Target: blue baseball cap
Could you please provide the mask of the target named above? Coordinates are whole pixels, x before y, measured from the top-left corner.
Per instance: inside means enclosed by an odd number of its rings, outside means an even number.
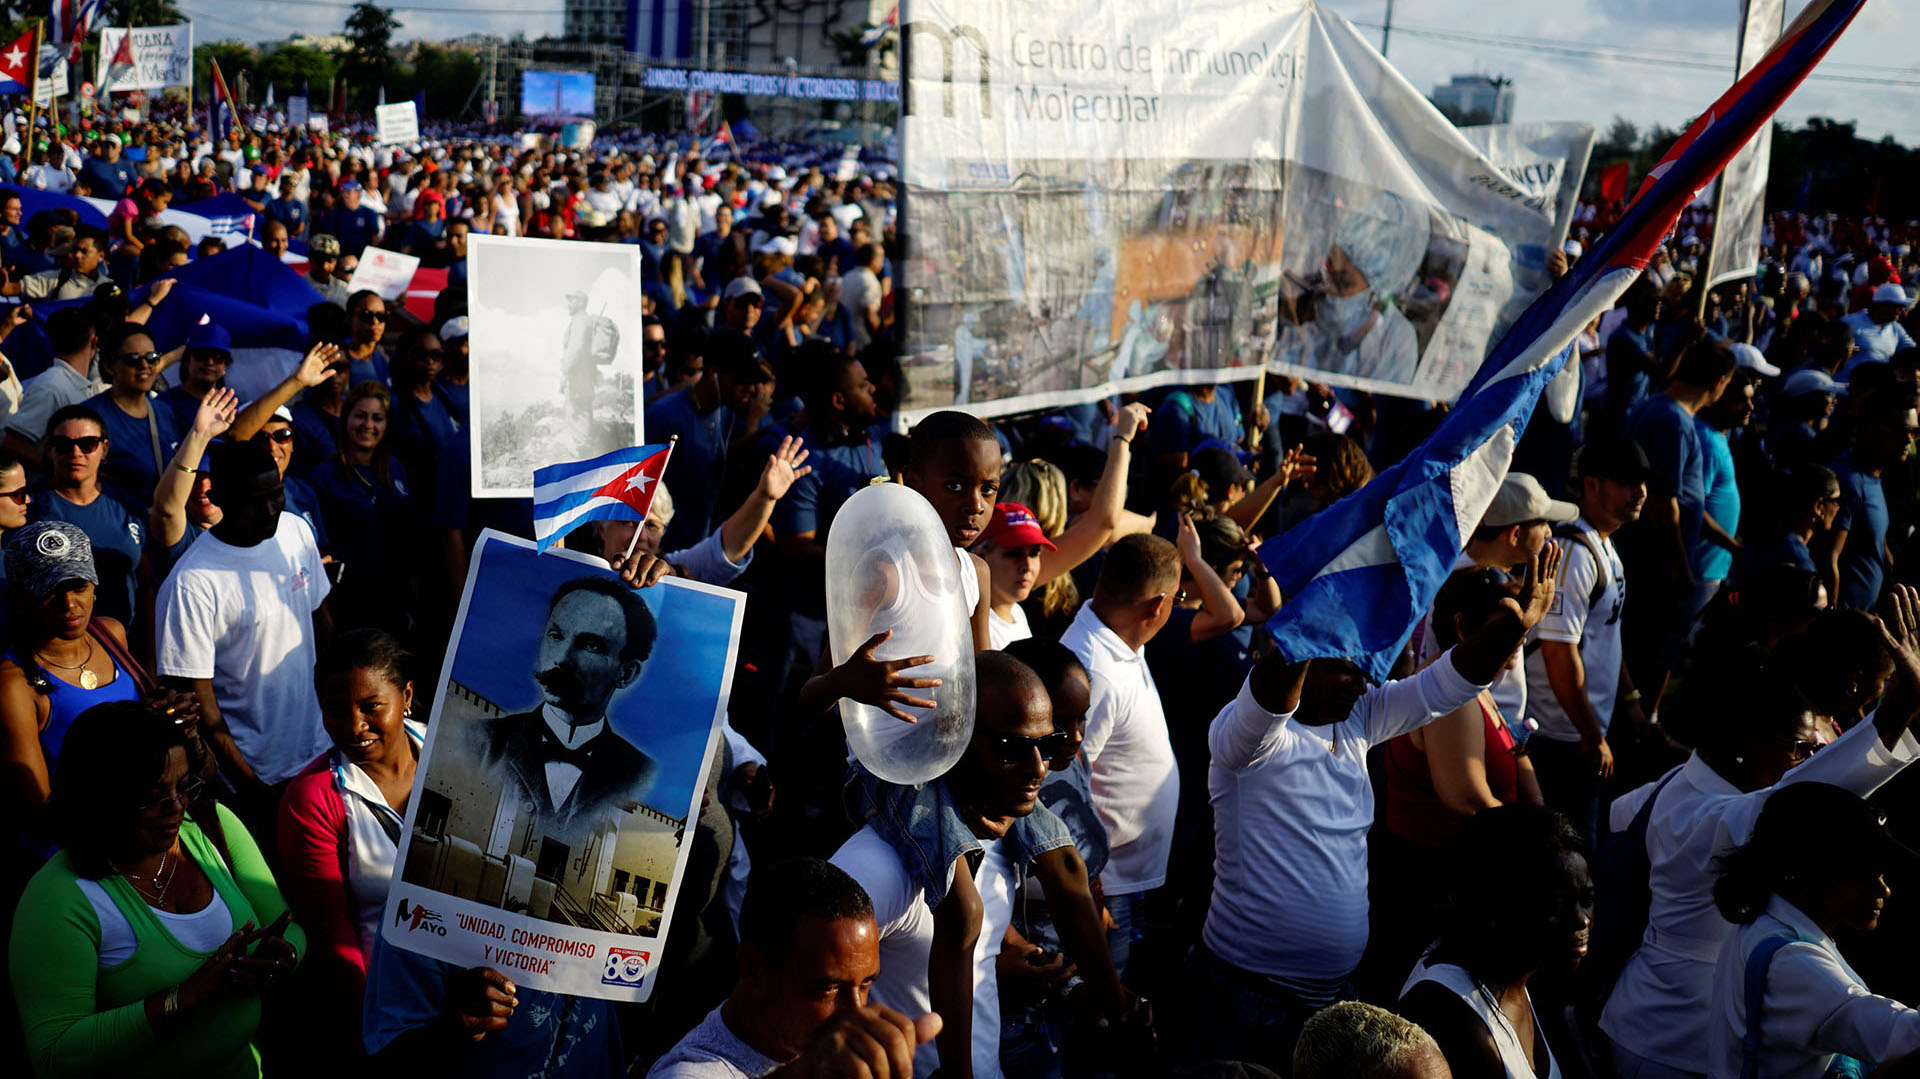
[[[209,320],[196,325],[190,333],[187,342],[188,349],[193,351],[204,350],[231,352],[231,336],[223,327]]]

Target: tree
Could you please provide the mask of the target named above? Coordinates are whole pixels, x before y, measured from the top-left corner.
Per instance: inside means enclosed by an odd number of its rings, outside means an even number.
[[[389,10],[366,0],[362,0],[352,8],[345,21],[344,32],[351,44],[342,71],[368,106],[377,98],[378,90],[393,73],[391,46],[393,36],[403,25]]]
[[[124,0],[116,6],[118,10],[118,20],[114,25],[131,27],[172,25],[187,22],[188,18],[169,0]]]
[[[253,47],[236,41],[223,41],[194,46],[194,84],[196,88],[210,86],[210,61],[217,61],[230,88],[234,88],[233,81],[238,73],[251,68],[255,63],[257,52]]]
[[[321,50],[299,45],[284,45],[261,58],[258,67],[260,79],[279,88],[280,97],[298,94],[305,88],[324,98],[339,66],[334,58]]]
[[[1595,161],[1611,161],[1632,156],[1639,143],[1639,132],[1635,125],[1624,117],[1616,115],[1605,135],[1594,145],[1593,156]]]

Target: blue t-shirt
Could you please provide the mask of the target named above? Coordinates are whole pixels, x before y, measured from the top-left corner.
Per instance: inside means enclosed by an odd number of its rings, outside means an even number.
[[[665,478],[674,503],[675,514],[663,537],[663,550],[681,550],[695,545],[712,531],[715,506],[726,472],[728,446],[743,433],[744,420],[724,405],[717,405],[710,413],[700,414],[689,387],[666,395],[645,407],[644,428],[648,441],[658,443],[679,435]]]
[[[326,232],[334,236],[340,243],[342,255],[359,256],[369,244],[381,235],[383,229],[381,216],[366,205],[351,210],[343,205],[337,205],[329,211],[326,221]]]
[[[1663,392],[1648,399],[1631,415],[1625,433],[1644,450],[1651,466],[1647,484],[1651,493],[1675,498],[1679,506],[1681,538],[1686,550],[1692,551],[1699,542],[1705,506],[1704,455],[1694,416],[1670,396]]]
[[[1744,575],[1777,566],[1788,566],[1810,573],[1818,572],[1805,541],[1797,534],[1781,533],[1769,542],[1743,548],[1739,562]]]
[[[178,540],[163,550],[156,541],[154,548],[148,555],[155,581],[164,581],[186,550],[207,530],[201,526],[189,523]]]
[[[284,511],[294,513],[306,521],[315,535],[316,545],[323,553],[327,551],[328,537],[318,495],[306,481],[289,474],[282,478],[285,497]]]
[[[384,351],[376,345],[366,360],[355,359],[349,360],[349,386],[356,386],[366,381],[374,381],[384,385],[389,385],[390,362]]]
[[[786,496],[775,506],[771,523],[777,537],[813,533],[817,541],[822,542],[837,510],[852,494],[868,485],[874,477],[888,475],[879,441],[866,430],[852,432],[844,438],[832,438],[811,427],[800,436],[809,454],[807,462],[813,471],[796,479]],[[773,436],[765,441],[766,452],[772,453]]]
[[[336,457],[320,463],[306,478],[318,497],[335,559],[344,562],[361,584],[387,580],[410,567],[404,565],[405,552],[411,548],[416,520],[415,502],[404,465],[397,459],[388,460],[388,482],[382,484],[375,469],[350,465]]]
[[[173,386],[161,393],[153,400],[171,414],[175,429],[182,438],[191,429],[201,401],[178,386]]]
[[[87,534],[92,545],[99,585],[96,590],[95,613],[132,625],[136,604],[137,585],[136,572],[142,557],[146,533],[144,523],[134,517],[120,500],[104,492],[87,506],[78,505],[54,493],[44,481],[34,483],[30,515],[33,520],[57,520],[74,524]]]
[[[1651,327],[1643,332],[1623,324],[1616,327],[1608,341],[1605,352],[1606,384],[1603,429],[1617,429],[1649,396],[1651,384],[1647,369],[1654,354],[1654,342]]]
[[[1885,579],[1885,544],[1890,522],[1889,509],[1880,477],[1857,469],[1849,452],[1835,459],[1831,466],[1839,480],[1842,496],[1841,506],[1833,526],[1848,533],[1839,560],[1839,596],[1831,598],[1837,606],[1870,611],[1879,598]]]
[[[118,200],[126,196],[127,189],[137,175],[132,163],[123,158],[111,163],[99,157],[87,157],[80,170],[92,187],[94,197]]]
[[[292,427],[295,432],[295,447],[289,473],[308,474],[324,461],[333,458],[337,452],[338,418],[323,411],[309,401],[304,400],[291,407]]]
[[[154,423],[151,430],[147,419],[129,416],[113,403],[110,393],[102,393],[85,401],[103,418],[109,442],[102,478],[113,494],[137,514],[144,514],[151,505],[161,469],[167,468],[182,437],[173,411],[157,399],[149,397],[149,412]],[[157,432],[160,459],[155,460],[154,437]]]
[[[436,380],[433,385],[434,392],[442,399],[449,414],[457,426],[464,427],[470,420],[470,383],[455,383],[442,378]]]
[[[439,456],[430,519],[432,527],[443,530],[462,531],[490,528],[512,535],[530,539],[534,537],[532,502],[531,498],[473,498],[471,478],[471,428],[463,428],[455,442]]]
[[[1736,480],[1734,460],[1727,436],[1697,416],[1695,420],[1703,453],[1704,510],[1727,534],[1737,536],[1742,505]],[[1694,548],[1694,568],[1696,576],[1703,580],[1724,580],[1731,576],[1734,561],[1733,552],[1703,537]]]
[[[304,234],[309,217],[309,213],[305,204],[294,198],[271,199],[266,205],[265,215],[270,220],[279,222],[285,226],[290,238],[298,238]]]
[[[437,461],[443,451],[457,440],[460,427],[454,421],[443,398],[435,393],[428,402],[421,402],[409,392],[394,393],[388,438],[391,449],[413,475],[428,477],[437,475]],[[430,499],[434,496],[433,490],[421,490],[415,495]]]
[[[1201,401],[1189,391],[1181,390],[1169,394],[1155,412],[1149,430],[1154,450],[1159,453],[1189,453],[1205,441],[1218,440],[1231,446],[1238,442],[1242,431],[1240,413],[1230,388],[1217,388],[1211,401]]]

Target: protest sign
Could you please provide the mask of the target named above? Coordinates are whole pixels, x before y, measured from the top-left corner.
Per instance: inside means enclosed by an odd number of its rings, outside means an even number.
[[[414,101],[376,106],[377,140],[379,144],[388,145],[417,141],[420,136],[417,109]]]
[[[565,549],[539,555],[530,542],[488,530],[476,546],[409,803],[405,834],[381,926],[388,943],[463,967],[496,967],[521,985],[571,995],[635,1001],[651,994],[704,792],[707,763],[719,742],[738,645],[743,594],[676,579],[636,592],[597,560]],[[598,731],[562,748],[572,730]],[[556,714],[576,725],[556,733]]]
[[[1501,328],[1546,284],[1545,253],[1554,233],[1554,210],[1469,141],[1340,17],[1306,0],[1152,0],[1113,8],[1092,24],[1071,0],[923,0],[900,28],[906,64],[902,122],[905,258],[898,285],[915,307],[903,348],[913,391],[903,405],[909,418],[958,403],[987,414],[1084,401],[1153,385],[1250,377],[1262,366],[1340,385],[1406,396],[1445,398],[1460,390]]]
[[[313,114],[308,117],[307,125],[311,131],[324,135],[328,133],[329,127],[329,121],[326,114]]]
[[[131,28],[102,28],[100,32],[99,65],[99,86],[102,94],[192,85],[192,25],[188,24]]]
[[[301,94],[288,97],[287,108],[287,123],[295,128],[307,126],[309,118],[309,99]]]
[[[1464,126],[1459,132],[1532,198],[1553,209],[1553,224],[1547,245],[1556,247],[1566,239],[1578,202],[1596,133],[1593,125],[1581,123],[1537,123]]]
[[[615,449],[641,443],[641,273],[638,247],[476,235],[469,238],[468,269],[473,435],[471,439],[473,490],[475,497],[530,497],[536,467],[596,457]]]
[[[1773,125],[1766,124],[1729,164],[1719,180],[1718,205],[1709,260],[1708,288],[1755,274],[1759,269]],[[1744,76],[1780,37],[1784,18],[1784,0],[1744,0],[1741,38],[1737,58],[1738,75]]]
[[[366,289],[374,290],[386,301],[397,302],[403,299],[421,260],[416,256],[374,247],[367,247],[348,285],[350,293]]]

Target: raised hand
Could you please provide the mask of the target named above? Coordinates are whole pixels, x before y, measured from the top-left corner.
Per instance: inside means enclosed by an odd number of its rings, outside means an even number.
[[[1554,596],[1563,555],[1559,543],[1546,543],[1537,558],[1528,562],[1518,596],[1502,601],[1518,618],[1523,628],[1529,630],[1537,626],[1547,613]]]
[[[1184,563],[1190,568],[1204,561],[1201,543],[1191,515],[1183,513],[1179,515],[1177,530],[1176,548]]]
[[[910,723],[917,722],[901,705],[932,709],[936,701],[906,693],[905,689],[933,689],[942,683],[936,678],[902,676],[901,671],[933,663],[934,655],[921,655],[886,661],[877,660],[875,652],[892,634],[892,630],[886,630],[870,638],[851,656],[831,672],[833,694],[881,709],[898,719]]]
[[[1317,459],[1312,455],[1305,453],[1301,447],[1296,446],[1285,453],[1278,467],[1279,474],[1284,477],[1280,483],[1283,487],[1295,481],[1304,482],[1311,480],[1316,471]]]
[[[1148,428],[1150,411],[1143,403],[1135,402],[1123,407],[1114,422],[1114,437],[1118,439],[1129,440],[1140,431]]]
[[[787,493],[794,481],[812,471],[811,466],[803,465],[810,454],[800,439],[789,436],[784,438],[775,453],[768,459],[759,482],[759,492],[772,501],[777,501]]]
[[[331,367],[342,359],[342,351],[339,345],[327,341],[314,345],[307,353],[294,373],[295,379],[303,386],[310,388],[326,383],[333,375]]]
[[[162,278],[153,282],[149,287],[148,293],[144,302],[148,307],[157,307],[170,293],[176,282],[171,278]]]
[[[1909,690],[1920,691],[1920,593],[1910,585],[1894,584],[1889,587],[1882,599],[1877,621],[1882,637],[1882,643],[1895,663],[1896,673]]]
[[[237,395],[233,390],[225,387],[216,387],[208,392],[198,406],[192,424],[193,432],[204,436],[210,440],[226,432],[231,426],[238,412]]]

